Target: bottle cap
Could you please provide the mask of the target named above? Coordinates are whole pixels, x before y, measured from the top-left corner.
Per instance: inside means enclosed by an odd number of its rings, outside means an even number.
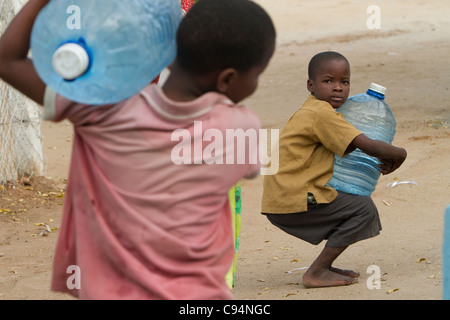
[[[80,45],[75,43],[66,43],[58,48],[54,53],[52,61],[52,65],[56,73],[57,73],[63,78],[67,80],[73,80],[79,77],[85,73],[89,66],[89,58],[88,54],[84,48]]]
[[[371,83],[369,87],[369,90],[371,90],[378,93],[382,94],[384,96],[386,92],[386,88],[382,86],[375,83]]]

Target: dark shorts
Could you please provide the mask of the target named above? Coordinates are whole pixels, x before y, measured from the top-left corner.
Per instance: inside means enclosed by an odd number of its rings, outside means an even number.
[[[382,228],[377,208],[370,197],[360,196],[339,192],[337,197],[332,203],[313,205],[309,204],[306,212],[283,214],[272,214],[264,213],[272,224],[278,227],[289,234],[315,245],[326,239],[327,241],[326,245],[332,247],[345,247],[359,241],[373,237],[379,234]]]

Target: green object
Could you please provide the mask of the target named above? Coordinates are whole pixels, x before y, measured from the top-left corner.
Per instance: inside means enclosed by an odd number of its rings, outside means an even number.
[[[229,192],[229,197],[231,212],[231,216],[233,228],[234,241],[235,249],[235,254],[232,266],[226,276],[226,280],[228,285],[230,289],[234,287],[235,282],[235,278],[237,263],[239,248],[240,241],[241,221],[241,187],[238,182]]]

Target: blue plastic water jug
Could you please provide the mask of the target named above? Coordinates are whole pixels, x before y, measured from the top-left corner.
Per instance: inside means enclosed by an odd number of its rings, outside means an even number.
[[[337,111],[343,114],[344,118],[360,131],[371,139],[378,140],[391,144],[395,134],[396,128],[396,120],[390,108],[384,100],[385,96],[386,88],[372,83],[366,93],[359,94],[349,98]],[[336,190],[358,195],[370,196],[375,189],[377,183],[380,176],[378,165],[380,164],[379,160],[366,154],[359,149],[356,150],[342,158],[336,155],[335,158],[333,175],[328,184]]]
[[[135,94],[148,84],[166,67],[173,61],[176,55],[176,33],[182,14],[180,0],[51,0],[40,12],[33,27],[31,38],[31,48],[33,63],[39,75],[46,84],[60,94],[74,101],[87,104],[105,104],[118,102]]]

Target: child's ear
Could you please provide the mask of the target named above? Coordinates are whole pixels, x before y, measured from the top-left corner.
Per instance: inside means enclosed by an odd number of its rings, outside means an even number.
[[[216,84],[216,88],[218,92],[222,93],[226,93],[232,83],[236,78],[237,77],[237,73],[236,69],[232,68],[227,68],[220,72],[217,78]]]
[[[310,79],[308,79],[307,82],[307,88],[310,93],[313,93],[314,91],[314,84],[312,80]]]

